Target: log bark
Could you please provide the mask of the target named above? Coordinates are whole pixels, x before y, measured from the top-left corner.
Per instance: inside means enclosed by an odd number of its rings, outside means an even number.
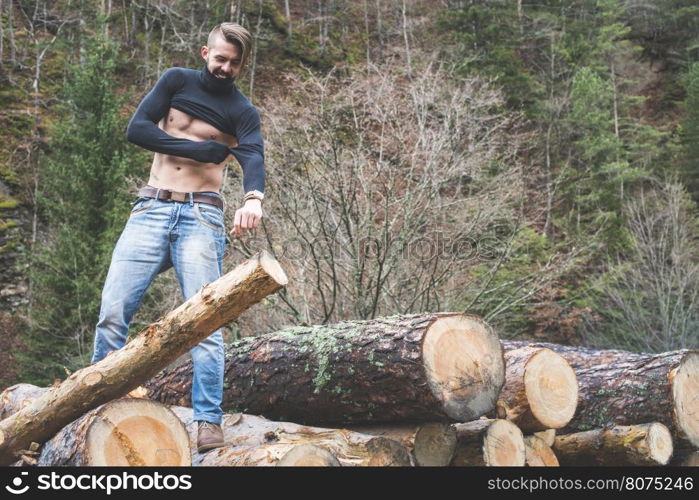
[[[577,404],[578,386],[575,372],[562,356],[546,348],[525,346],[517,349],[505,350],[506,368],[506,380],[497,405],[497,417],[510,420],[524,432],[532,432],[564,427],[574,416]]]
[[[556,436],[553,449],[561,465],[579,465],[616,466],[620,465],[639,466],[655,466],[667,464],[673,452],[672,438],[667,427],[659,423],[651,423],[633,426],[619,426],[565,435]]]
[[[526,455],[526,465],[532,467],[537,467],[542,466],[546,467],[559,466],[559,462],[551,447],[542,439],[536,436],[528,436],[524,438]]]
[[[656,354],[642,354],[616,350],[596,350],[545,343],[526,344],[522,342],[502,341],[506,351],[528,345],[548,348],[560,354],[575,370],[578,381],[579,392],[578,405],[575,416],[560,432],[568,434],[616,425],[633,425],[645,422],[658,422],[664,424],[672,433],[676,455],[686,455],[699,447],[699,355],[699,351],[682,350]]]
[[[481,419],[470,422],[453,424],[431,423],[421,426],[415,437],[414,452],[416,463],[421,466],[523,466],[525,462],[525,446],[521,430],[510,421],[497,419]]]
[[[227,349],[223,409],[263,415],[274,420],[286,420],[312,425],[348,425],[384,422],[458,421],[475,419],[493,409],[504,380],[504,359],[498,338],[491,328],[479,318],[458,313],[431,313],[399,316],[360,321],[349,321],[328,325],[292,328],[236,342]],[[191,361],[161,373],[146,384],[150,397],[166,404],[190,406],[192,367]]]
[[[5,419],[28,405],[50,389],[47,387],[39,387],[31,384],[21,383],[9,387],[0,394],[0,420]]]
[[[214,282],[203,287],[196,295],[176,309],[142,331],[122,349],[113,352],[100,362],[75,372],[59,385],[52,388],[23,409],[0,422],[0,465],[7,465],[15,461],[17,452],[28,447],[31,442],[44,442],[65,426],[91,409],[124,395],[156,374],[179,356],[187,352],[217,329],[235,319],[242,312],[268,295],[277,291],[287,283],[287,279],[279,265],[268,253],[264,251]]]
[[[191,465],[189,438],[183,424],[172,411],[162,404],[144,399],[123,398],[108,403],[91,411],[65,427],[41,447],[37,465],[42,466],[187,466]]]
[[[410,458],[407,449],[400,443],[391,439],[363,434],[342,429],[311,427],[288,422],[271,421],[263,417],[247,414],[224,414],[222,425],[226,446],[200,454],[196,450],[197,425],[193,420],[193,412],[189,407],[170,407],[185,425],[189,433],[192,452],[192,464],[201,466],[284,465],[286,461],[277,464],[286,454],[297,447],[306,445],[325,450],[330,456],[334,457],[341,466],[410,466]],[[295,451],[288,459],[314,461],[310,457],[328,456],[303,448]]]
[[[678,466],[699,467],[699,451],[695,451],[690,454],[686,456],[683,460],[679,461]]]

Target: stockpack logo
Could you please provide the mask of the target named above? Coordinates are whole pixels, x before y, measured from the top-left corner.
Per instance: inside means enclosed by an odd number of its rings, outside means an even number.
[[[15,477],[12,481],[12,485],[5,486],[6,490],[11,493],[17,495],[22,494],[28,491],[29,487],[28,485],[23,486],[23,476],[27,476],[29,472],[21,472],[19,477]]]

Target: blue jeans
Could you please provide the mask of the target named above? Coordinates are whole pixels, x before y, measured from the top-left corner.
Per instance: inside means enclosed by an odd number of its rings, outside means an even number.
[[[148,198],[139,198],[134,204],[128,221],[113,251],[111,263],[102,293],[100,314],[96,329],[92,362],[100,361],[110,352],[124,347],[130,322],[141,302],[143,295],[157,275],[173,266],[185,301],[194,295],[205,285],[219,278],[222,273],[222,260],[226,244],[223,211],[214,205],[189,202],[169,202]],[[220,424],[222,419],[221,405],[223,389],[224,345],[220,328],[191,350],[193,365],[192,405],[194,412],[194,420],[202,420]]]

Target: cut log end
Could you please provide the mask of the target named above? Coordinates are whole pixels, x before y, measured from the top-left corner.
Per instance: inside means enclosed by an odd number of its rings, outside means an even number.
[[[400,443],[394,440],[382,437],[377,437],[370,440],[367,444],[367,450],[371,458],[369,460],[367,466],[411,466],[409,453],[405,447]]]
[[[457,442],[457,434],[455,429],[452,425],[445,423],[428,423],[420,427],[415,436],[414,443],[414,454],[416,463],[421,466],[445,466],[449,465],[454,455]]]
[[[526,454],[526,464],[531,467],[544,466],[544,467],[559,466],[558,460],[555,454],[549,445],[541,438],[537,436],[530,436],[525,438]]]
[[[258,258],[259,264],[272,279],[282,286],[286,286],[288,282],[288,278],[277,260],[266,250],[261,250]]]
[[[82,378],[82,382],[87,386],[93,386],[99,383],[103,378],[103,374],[98,371],[91,371]]]
[[[699,395],[699,353],[695,352],[691,352],[685,357],[680,364],[674,376],[674,380],[672,384],[676,418],[678,425],[683,432],[694,447],[699,447]]]
[[[191,464],[191,459],[188,434],[180,420],[168,408],[147,400],[126,398],[107,405],[101,410],[89,427],[86,438],[87,455],[91,458],[89,465],[106,466],[187,466]]]
[[[524,376],[524,384],[532,416],[542,425],[542,429],[554,429],[563,427],[573,418],[577,406],[578,392],[578,385],[576,376],[573,369],[563,357],[549,349],[543,348],[531,357],[527,364]]]
[[[673,448],[672,435],[666,426],[660,423],[652,423],[648,430],[647,439],[650,458],[659,465],[666,465],[672,456]]]
[[[556,429],[546,429],[548,430],[535,432],[532,434],[545,442],[547,446],[551,447],[554,445],[556,434]]]
[[[496,420],[489,426],[484,439],[483,449],[485,463],[489,466],[524,466],[526,459],[526,451],[523,434],[519,428],[511,422],[504,420]]]
[[[422,355],[430,386],[435,396],[442,401],[447,416],[460,421],[468,421],[478,418],[493,409],[505,379],[504,361],[502,347],[496,334],[487,324],[475,317],[464,315],[454,315],[436,319],[430,326],[424,337]]]
[[[305,444],[296,446],[289,451],[277,462],[276,466],[340,466],[339,462],[331,453],[324,449],[313,445]]]

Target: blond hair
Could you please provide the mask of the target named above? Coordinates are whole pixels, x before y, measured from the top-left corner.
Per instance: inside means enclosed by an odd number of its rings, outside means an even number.
[[[228,42],[237,46],[241,51],[241,56],[242,60],[241,67],[244,67],[248,59],[251,50],[252,42],[252,37],[249,31],[239,24],[230,22],[225,22],[213,28],[209,34],[207,41],[207,46],[211,47],[214,43],[217,36],[222,36]]]

